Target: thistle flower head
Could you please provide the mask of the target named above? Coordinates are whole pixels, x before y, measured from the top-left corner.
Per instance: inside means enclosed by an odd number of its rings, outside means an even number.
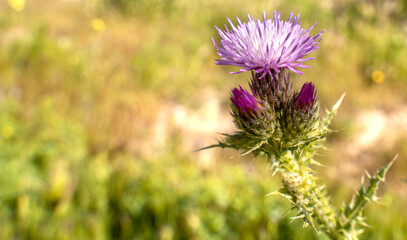
[[[232,91],[231,101],[238,111],[240,115],[240,116],[248,118],[250,118],[250,116],[256,115],[260,112],[260,108],[259,101],[252,95],[247,91],[240,86],[239,85],[240,89],[234,88]]]
[[[310,81],[309,83],[305,83],[302,87],[298,95],[297,96],[294,101],[294,104],[301,109],[305,110],[309,110],[314,104],[316,100],[316,94],[315,87]]]
[[[236,73],[254,70],[257,73],[261,73],[263,78],[268,72],[272,77],[272,72],[278,73],[283,68],[287,68],[298,74],[304,74],[295,68],[300,67],[310,68],[302,63],[314,58],[303,58],[305,56],[318,48],[317,44],[321,41],[322,38],[318,40],[322,32],[314,36],[310,36],[310,32],[316,23],[307,30],[301,27],[299,21],[299,15],[293,18],[292,12],[287,22],[280,20],[280,13],[274,12],[274,19],[267,19],[264,11],[263,14],[263,21],[255,20],[248,14],[248,23],[244,23],[237,17],[238,26],[236,27],[229,18],[228,20],[232,28],[230,31],[225,24],[226,31],[223,31],[216,27],[221,37],[221,44],[218,46],[214,40],[213,41],[218,51],[218,55],[223,59],[216,59],[218,65],[233,65],[241,68],[240,71],[231,73]]]

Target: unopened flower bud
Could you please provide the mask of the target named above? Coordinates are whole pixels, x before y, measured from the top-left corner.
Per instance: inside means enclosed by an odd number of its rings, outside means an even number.
[[[315,103],[316,101],[316,94],[314,85],[310,82],[304,84],[301,89],[300,92],[295,99],[294,102],[298,108],[304,111],[307,111],[311,109]]]
[[[260,105],[259,100],[258,100],[252,95],[240,86],[240,89],[234,88],[232,91],[232,95],[230,99],[237,110],[239,114],[239,116],[247,120],[259,116],[260,109]]]
[[[240,86],[239,89],[235,88],[232,90],[231,103],[232,116],[234,117],[234,121],[237,127],[244,132],[253,135],[260,137],[270,137],[274,129],[274,118],[273,114],[272,109],[268,104],[257,97],[251,94]]]
[[[286,188],[286,189],[290,191],[290,192],[297,193],[300,191],[301,185],[303,182],[303,180],[301,176],[297,173],[293,171],[294,172],[286,172],[282,174],[282,180],[283,184]]]
[[[282,110],[282,114],[280,115],[279,120],[283,134],[284,138],[288,140],[293,141],[299,142],[308,137],[307,135],[315,128],[315,124],[318,117],[318,110],[319,108],[316,99],[316,94],[314,85],[310,82],[303,85],[299,93],[295,93],[292,97],[290,101],[285,104]]]

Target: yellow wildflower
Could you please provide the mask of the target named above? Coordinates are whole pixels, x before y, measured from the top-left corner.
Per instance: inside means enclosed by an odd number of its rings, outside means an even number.
[[[1,130],[1,135],[2,137],[7,139],[8,138],[12,137],[14,133],[14,128],[12,126],[8,125],[4,125]]]
[[[385,79],[385,75],[382,71],[378,70],[377,70],[373,72],[371,76],[372,80],[373,81],[377,83],[382,83]]]
[[[93,19],[91,23],[92,27],[95,31],[100,32],[104,31],[106,27],[104,21],[102,19],[98,18],[94,19]]]
[[[25,6],[25,0],[8,0],[10,7],[19,12],[23,10]]]

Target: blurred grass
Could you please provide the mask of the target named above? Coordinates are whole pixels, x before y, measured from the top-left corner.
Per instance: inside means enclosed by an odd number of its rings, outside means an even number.
[[[146,0],[26,1],[9,0],[0,3],[0,154],[0,233],[1,239],[314,239],[322,238],[309,229],[302,230],[299,222],[289,223],[284,215],[289,205],[282,199],[264,197],[267,193],[279,188],[262,162],[225,160],[230,153],[190,153],[211,141],[217,130],[200,125],[201,108],[217,126],[223,121],[213,111],[227,112],[228,91],[233,86],[246,83],[247,75],[228,75],[235,68],[214,66],[216,53],[210,37],[218,38],[214,26],[224,26],[226,17],[244,19],[247,12],[258,17],[264,9],[271,18],[273,9],[281,10],[284,19],[291,12],[300,13],[304,28],[318,21],[314,34],[324,28],[324,39],[304,75],[294,77],[298,84],[308,81],[315,81],[322,106],[330,106],[346,90],[347,96],[334,127],[338,129],[348,125],[351,117],[358,109],[377,107],[392,110],[406,103],[407,84],[406,1],[300,1],[229,1]],[[402,137],[390,150],[373,152],[375,159],[386,160],[397,152],[401,154],[399,166],[391,172],[390,182],[383,198],[384,206],[372,204],[366,211],[370,227],[362,239],[405,239],[407,235],[406,207],[398,187],[404,186],[400,179],[405,178],[407,147]],[[351,189],[332,183],[330,188],[338,202],[349,198]],[[341,145],[353,133],[351,128],[332,136],[331,146]],[[341,161],[342,154],[324,153],[334,162]],[[385,81],[375,81],[378,70]],[[322,169],[323,175],[329,175],[329,170]],[[190,112],[199,114],[192,118]]]

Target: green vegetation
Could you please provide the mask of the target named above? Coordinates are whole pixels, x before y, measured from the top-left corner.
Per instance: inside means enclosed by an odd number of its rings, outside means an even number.
[[[335,127],[343,129],[356,109],[377,106],[392,110],[407,100],[407,48],[405,26],[406,2],[402,1],[384,5],[379,1],[323,1],[305,0],[299,3],[292,1],[228,1],[148,0],[27,1],[23,10],[17,11],[10,6],[9,1],[0,2],[0,148],[0,239],[327,239],[310,228],[302,230],[300,222],[289,223],[284,215],[289,209],[286,201],[277,197],[264,197],[267,193],[278,189],[280,183],[273,181],[267,167],[249,159],[229,160],[220,152],[210,153],[211,164],[203,164],[198,154],[192,151],[204,146],[206,141],[200,132],[189,133],[175,124],[171,114],[164,114],[171,107],[180,105],[191,111],[198,110],[208,102],[205,92],[212,92],[221,99],[220,109],[226,111],[230,88],[244,82],[232,80],[228,73],[234,68],[220,68],[213,65],[216,54],[210,37],[216,36],[214,25],[223,26],[226,17],[244,17],[247,12],[258,17],[264,9],[270,17],[273,9],[281,10],[284,19],[291,12],[300,13],[306,27],[318,20],[315,32],[325,29],[324,39],[311,64],[312,70],[305,70],[305,76],[296,76],[298,82],[315,81],[322,106],[331,106],[345,90],[347,96]],[[390,152],[374,152],[378,167],[400,152],[399,161],[390,172],[386,192],[382,192],[384,205],[371,204],[366,210],[367,221],[372,227],[362,237],[366,239],[403,239],[407,238],[406,197],[399,191],[407,186],[400,179],[405,178],[406,140],[402,139]],[[322,154],[329,157],[328,165],[342,160],[334,152],[353,132],[346,130],[332,136],[332,151]],[[334,201],[348,197],[353,190],[332,181],[329,190],[336,193]],[[159,131],[159,124],[167,126],[166,131]],[[322,175],[330,175],[321,167]]]

